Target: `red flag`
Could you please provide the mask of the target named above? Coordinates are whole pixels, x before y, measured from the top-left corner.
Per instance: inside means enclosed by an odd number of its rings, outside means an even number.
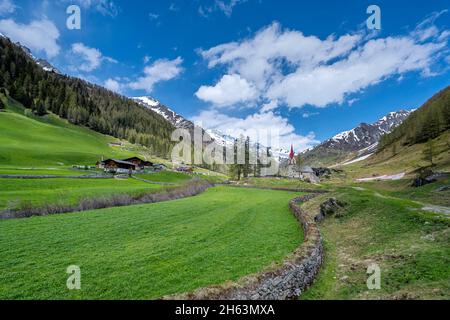
[[[294,159],[295,155],[293,147],[293,145],[291,145],[291,150],[289,156],[291,160]]]

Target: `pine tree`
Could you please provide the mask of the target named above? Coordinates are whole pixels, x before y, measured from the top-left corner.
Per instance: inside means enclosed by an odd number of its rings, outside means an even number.
[[[425,148],[423,152],[424,156],[425,156],[425,160],[430,162],[432,167],[434,164],[434,158],[436,154],[436,149],[434,141],[431,138],[426,144]]]

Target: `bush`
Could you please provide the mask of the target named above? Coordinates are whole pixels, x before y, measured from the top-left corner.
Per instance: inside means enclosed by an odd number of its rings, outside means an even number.
[[[33,113],[30,109],[25,109],[24,114],[26,117],[33,118],[34,114]]]

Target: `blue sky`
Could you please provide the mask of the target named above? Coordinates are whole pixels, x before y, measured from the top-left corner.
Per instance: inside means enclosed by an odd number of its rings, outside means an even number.
[[[63,72],[100,84],[127,96],[151,95],[184,116],[202,122],[203,126],[236,134],[246,129],[276,129],[280,131],[282,145],[286,147],[293,143],[298,151],[364,122],[373,122],[387,113],[404,108],[417,108],[437,91],[450,84],[449,40],[450,36],[450,1],[367,1],[361,0],[345,1],[207,0],[132,1],[112,0],[68,0],[56,1],[0,0],[0,32],[29,47],[36,56],[47,59]],[[377,4],[381,10],[381,31],[371,31],[366,28],[367,6]],[[81,30],[69,30],[66,26],[66,8],[74,3],[81,8]]]

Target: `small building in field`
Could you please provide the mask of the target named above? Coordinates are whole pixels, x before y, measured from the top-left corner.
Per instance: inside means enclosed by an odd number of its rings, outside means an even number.
[[[97,168],[102,169],[107,172],[116,173],[132,173],[142,171],[148,169],[155,171],[162,171],[166,168],[162,165],[158,165],[153,163],[149,161],[143,160],[137,157],[133,157],[125,159],[120,160],[114,159],[110,159],[99,161],[96,164]]]
[[[136,171],[136,166],[134,163],[121,160],[112,159],[108,159],[98,163],[98,167],[103,169],[107,172],[114,173],[128,173]]]
[[[130,158],[124,159],[121,161],[129,162],[135,164],[136,168],[139,170],[143,169],[152,168],[154,165],[154,163],[147,161],[141,159],[137,157],[134,157]]]

